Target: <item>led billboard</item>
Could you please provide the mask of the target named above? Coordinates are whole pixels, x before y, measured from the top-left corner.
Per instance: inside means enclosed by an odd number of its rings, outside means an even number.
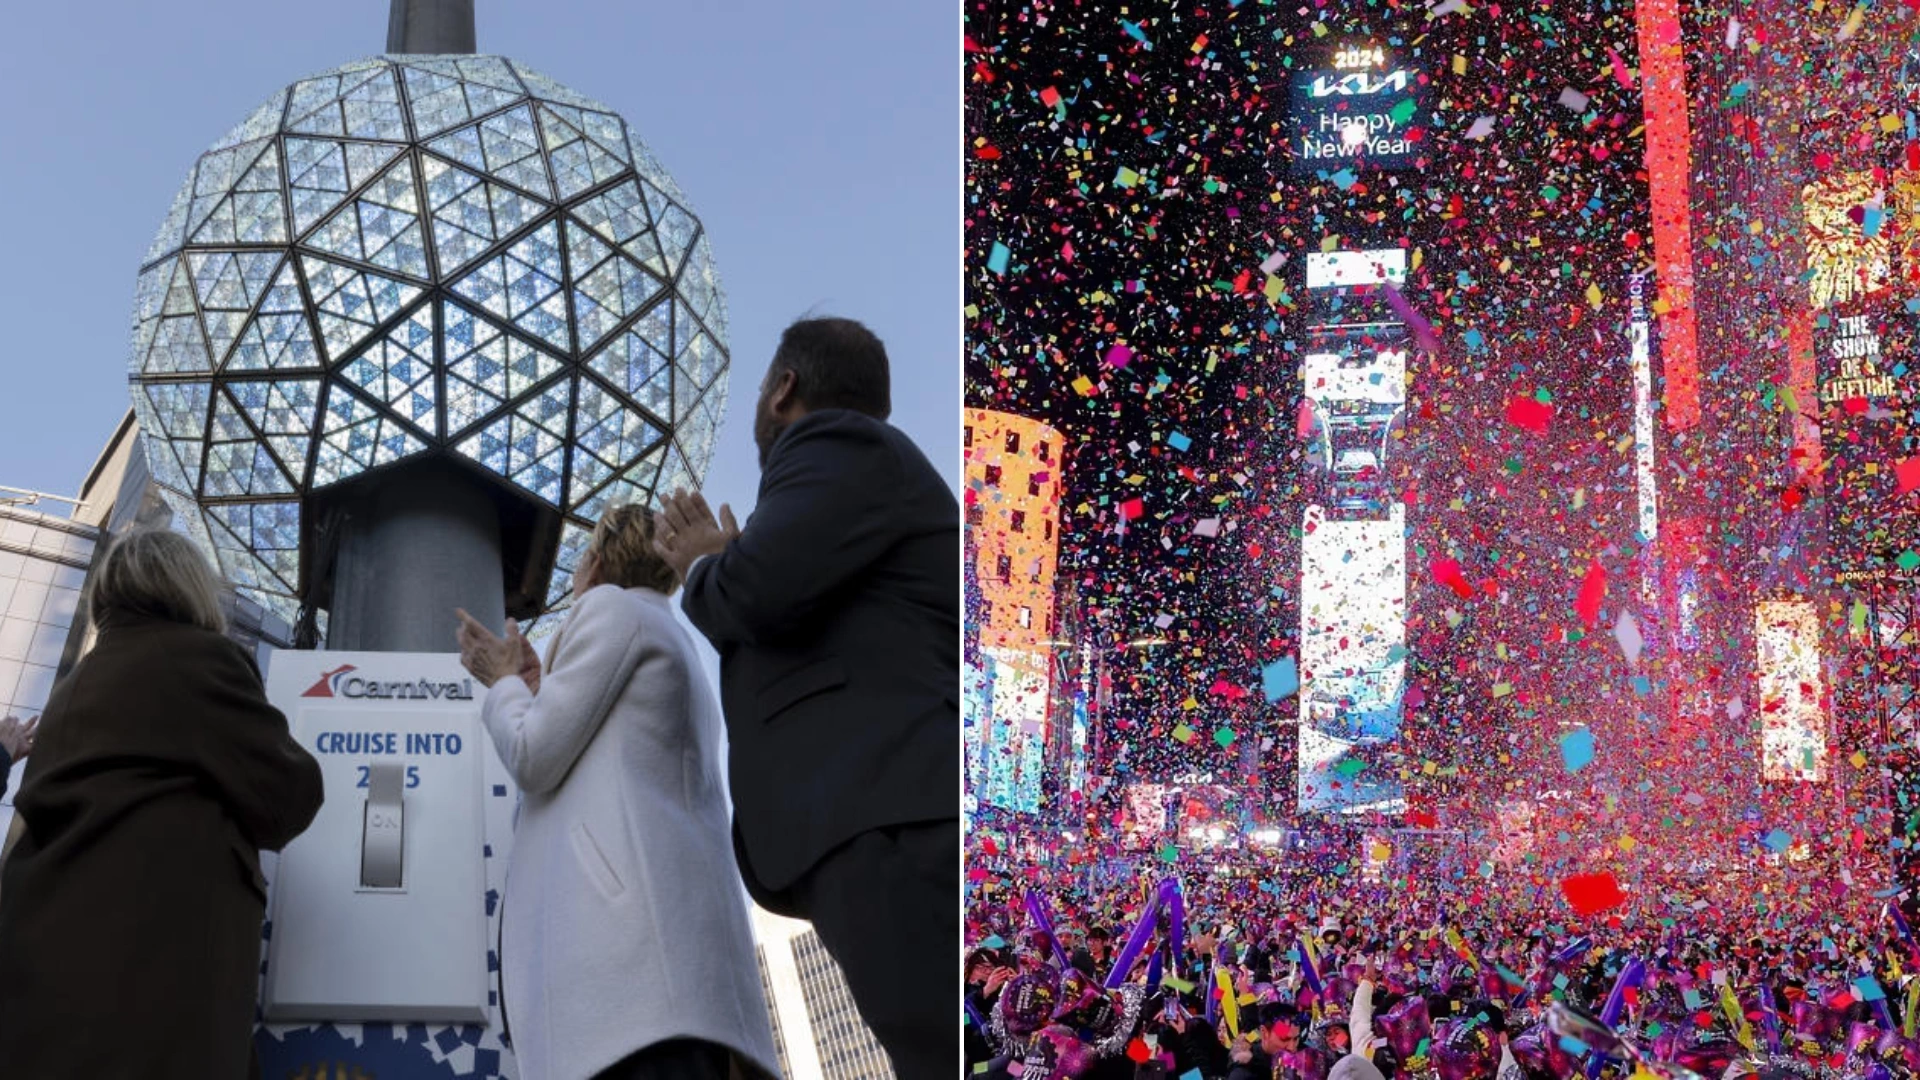
[[[1420,129],[1422,122],[1421,77],[1415,69],[1390,63],[1382,49],[1352,46],[1336,50],[1332,65],[1296,71],[1292,77],[1292,128],[1291,149],[1294,171],[1306,174],[1352,168],[1397,170],[1425,166],[1427,142]]]
[[[1298,806],[1302,812],[1403,811],[1405,794],[1390,758],[1399,740],[1406,680],[1406,530],[1404,505],[1391,502],[1383,519],[1336,520],[1324,506],[1306,508],[1302,544],[1302,610]]]
[[[1768,780],[1826,781],[1827,777],[1827,743],[1818,616],[1814,602],[1798,600],[1760,602],[1756,609],[1756,638],[1759,685],[1763,777]]]

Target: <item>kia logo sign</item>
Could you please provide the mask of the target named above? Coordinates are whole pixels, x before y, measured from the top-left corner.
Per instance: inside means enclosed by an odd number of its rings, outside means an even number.
[[[1316,99],[1339,95],[1355,97],[1376,95],[1382,93],[1407,90],[1410,79],[1409,73],[1403,70],[1384,75],[1360,72],[1339,76],[1318,76],[1309,85],[1309,96]]]

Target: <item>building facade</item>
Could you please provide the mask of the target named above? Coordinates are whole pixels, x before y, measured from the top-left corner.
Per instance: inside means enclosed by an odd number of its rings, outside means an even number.
[[[979,641],[969,658],[969,702],[976,704],[968,750],[979,781],[968,786],[979,805],[1026,814],[1039,812],[1053,700],[1056,598],[1064,438],[1040,421],[991,410],[967,409],[964,414],[965,496],[973,620]]]
[[[751,910],[762,980],[770,1011],[783,1074],[791,1080],[889,1080],[894,1075],[887,1054],[861,1019],[844,976],[808,923],[775,916],[757,908]]]
[[[99,539],[98,530],[38,510],[44,498],[0,492],[0,712],[26,719],[40,714],[58,677],[71,662],[68,653],[70,631],[78,613],[82,588]],[[27,763],[15,762],[0,804],[0,829],[11,821],[13,796],[17,791]]]

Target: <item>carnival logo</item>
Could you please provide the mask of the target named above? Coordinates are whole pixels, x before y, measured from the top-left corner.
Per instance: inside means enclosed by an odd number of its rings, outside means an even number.
[[[357,670],[356,665],[346,664],[325,673],[300,696],[308,698],[380,699],[469,701],[474,699],[471,680],[438,682],[425,679],[394,681],[377,681],[349,676]]]
[[[336,696],[337,680],[342,676],[356,670],[355,665],[347,664],[324,673],[314,685],[302,693],[301,697],[320,698],[331,698]]]
[[[1345,96],[1369,96],[1392,91],[1403,91],[1407,89],[1410,78],[1408,71],[1402,70],[1383,75],[1360,72],[1336,77],[1316,76],[1309,86],[1309,97],[1317,99],[1336,95]]]

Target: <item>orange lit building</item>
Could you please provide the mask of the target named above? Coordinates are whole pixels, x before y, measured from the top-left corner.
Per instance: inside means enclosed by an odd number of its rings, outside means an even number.
[[[1039,808],[1052,690],[1063,438],[1043,422],[991,410],[968,409],[964,415],[965,493],[970,567],[978,608],[971,614],[979,641],[969,660],[974,668],[967,720],[969,786],[977,804],[1034,814]]]

